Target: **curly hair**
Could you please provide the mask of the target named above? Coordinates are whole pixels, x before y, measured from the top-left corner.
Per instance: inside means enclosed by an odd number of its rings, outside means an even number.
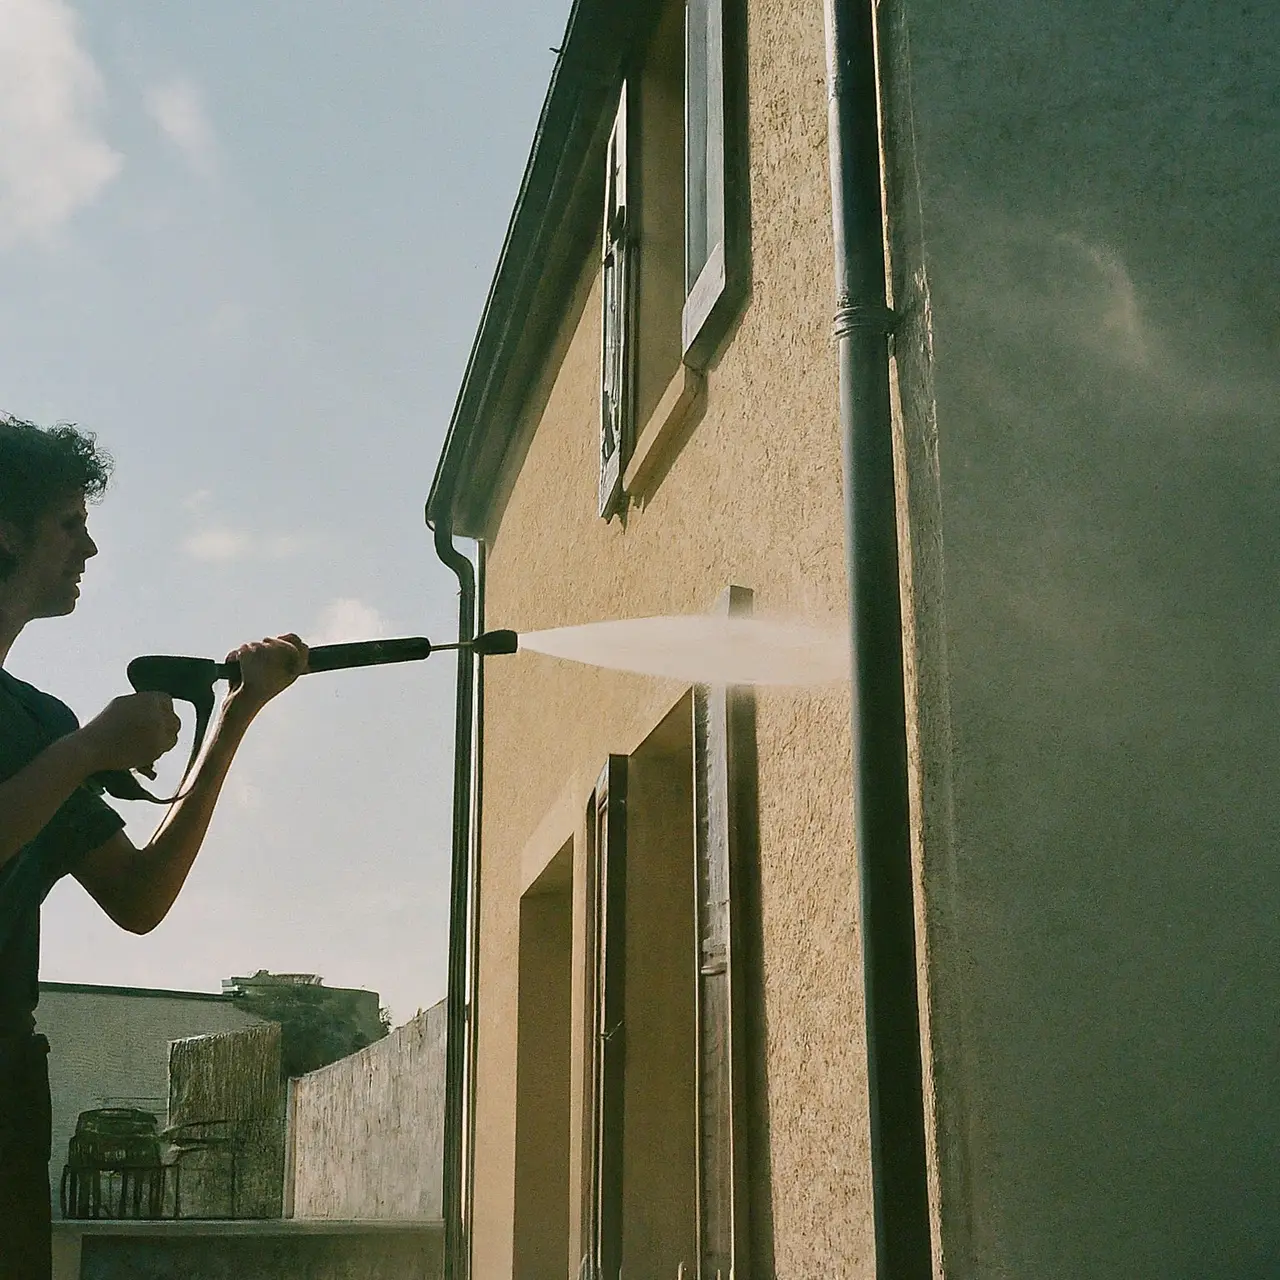
[[[0,413],[0,520],[10,524],[24,537],[32,533],[42,516],[58,500],[73,495],[83,495],[86,501],[97,501],[106,490],[113,464],[110,456],[97,445],[95,436],[65,422],[47,428]],[[17,561],[0,547],[0,580],[12,573]]]

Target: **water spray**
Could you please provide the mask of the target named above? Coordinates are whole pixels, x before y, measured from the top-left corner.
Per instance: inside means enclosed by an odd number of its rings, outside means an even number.
[[[477,656],[498,656],[523,650],[588,665],[695,684],[803,686],[847,681],[850,661],[847,632],[793,621],[701,615],[688,615],[607,621],[517,634],[511,630],[490,630],[469,641],[436,645],[424,637],[378,640],[311,647],[305,674],[424,660],[435,652],[466,650]],[[129,681],[137,692],[158,692],[191,705],[196,713],[194,742],[183,778],[184,785],[199,755],[215,704],[214,685],[223,680],[233,687],[240,682],[240,664],[203,658],[156,655],[135,658],[127,668]],[[117,799],[172,803],[149,793],[129,771],[96,774],[93,780]]]
[[[200,753],[215,704],[214,685],[223,680],[234,688],[241,679],[240,663],[233,661],[220,663],[210,658],[163,655],[149,655],[136,658],[127,667],[128,680],[136,692],[158,692],[193,706],[196,717],[194,741],[183,777],[184,784]],[[519,647],[519,636],[512,630],[493,630],[467,641],[435,645],[424,636],[316,646],[309,651],[306,674],[424,660],[436,652],[465,649],[483,657],[515,653]],[[117,799],[166,804],[179,797],[161,798],[149,793],[128,770],[100,772],[92,780]]]

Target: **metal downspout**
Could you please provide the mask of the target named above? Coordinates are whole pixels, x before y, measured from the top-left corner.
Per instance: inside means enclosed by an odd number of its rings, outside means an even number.
[[[463,1207],[464,1096],[467,1054],[468,902],[470,885],[473,741],[474,657],[470,648],[458,649],[455,731],[453,815],[446,1019],[446,1062],[442,1192],[442,1214],[444,1221],[444,1280],[467,1280],[469,1253]],[[459,642],[475,637],[476,586],[474,569],[469,559],[455,547],[451,528],[442,520],[434,526],[434,544],[439,559],[456,575],[459,585]]]
[[[469,868],[467,1001],[468,1009],[465,1072],[466,1087],[465,1108],[466,1130],[462,1171],[463,1221],[465,1236],[466,1276],[470,1277],[473,1271],[475,1242],[473,1229],[475,1196],[477,1095],[478,1086],[477,1071],[480,1016],[479,1002],[481,875],[483,830],[484,720],[485,663],[482,655],[475,659],[473,708],[472,819]],[[477,541],[475,631],[482,635],[486,626],[487,545],[483,539]]]
[[[876,1264],[877,1280],[930,1280],[932,1269],[915,941],[914,894],[911,854],[902,632],[888,345],[894,317],[887,308],[873,0],[824,0],[827,44],[830,154],[837,306],[835,335],[838,345],[852,660],[852,721],[855,835],[859,865]]]

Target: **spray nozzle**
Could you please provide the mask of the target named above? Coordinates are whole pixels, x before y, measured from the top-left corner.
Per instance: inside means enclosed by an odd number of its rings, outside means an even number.
[[[486,632],[475,638],[470,644],[472,651],[480,656],[494,656],[512,654],[519,650],[519,634],[512,630],[499,629]]]

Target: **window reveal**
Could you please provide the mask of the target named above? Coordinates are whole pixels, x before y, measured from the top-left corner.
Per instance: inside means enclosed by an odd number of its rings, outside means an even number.
[[[745,294],[749,229],[745,172],[745,107],[741,100],[742,20],[738,0],[687,0],[685,52],[685,143],[686,299],[681,322],[685,362],[698,369],[706,366]]]

